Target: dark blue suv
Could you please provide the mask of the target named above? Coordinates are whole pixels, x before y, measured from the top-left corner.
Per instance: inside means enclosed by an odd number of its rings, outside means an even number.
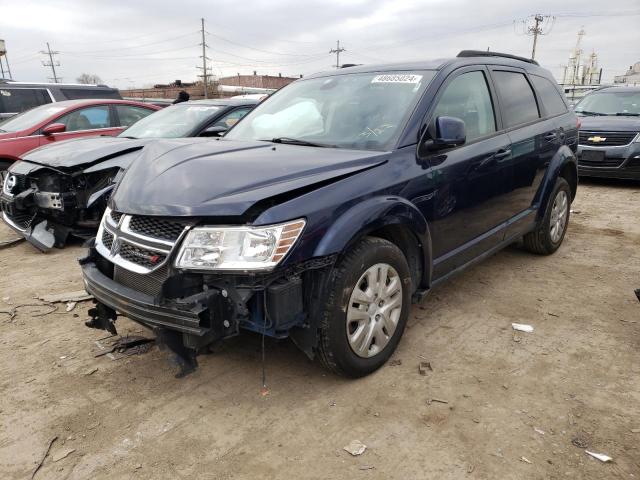
[[[86,325],[115,332],[114,320],[121,314],[156,331],[159,338],[184,360],[182,374],[196,367],[196,353],[244,329],[279,338],[290,337],[309,357],[317,357],[329,370],[352,377],[366,375],[383,365],[401,340],[412,301],[419,301],[437,284],[522,237],[526,248],[536,254],[552,254],[563,242],[577,185],[577,122],[550,73],[531,61],[505,54],[465,51],[453,59],[368,67],[358,66],[314,75],[290,84],[254,109],[222,139],[196,143],[187,139],[161,140],[148,144],[117,186],[94,243],[81,262],[86,288],[98,301]]]

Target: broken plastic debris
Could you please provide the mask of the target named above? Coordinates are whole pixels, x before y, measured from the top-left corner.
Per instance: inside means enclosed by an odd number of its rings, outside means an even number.
[[[346,446],[342,448],[353,456],[358,456],[364,453],[367,447],[364,444],[357,440],[353,440]]]
[[[533,326],[525,324],[513,323],[512,324],[512,328],[515,330],[524,332],[529,333],[533,332],[534,330]]]
[[[532,462],[525,457],[523,455],[520,460],[523,462],[530,464],[532,464]]]
[[[536,427],[534,427],[534,431],[537,433],[542,434],[540,435],[545,435],[545,432],[542,430]]]
[[[75,449],[71,448],[67,448],[69,449],[64,449],[53,454],[52,456],[52,460],[53,462],[57,462],[65,458],[75,451]]]
[[[77,303],[78,302],[73,301],[66,303],[66,312],[70,312],[71,311],[76,307]]]
[[[585,450],[586,453],[591,456],[603,462],[608,462],[612,461],[612,458],[604,454],[591,452],[587,450]]]
[[[433,371],[430,362],[420,362],[419,365],[419,371],[420,375],[425,376],[427,375],[428,371]]]

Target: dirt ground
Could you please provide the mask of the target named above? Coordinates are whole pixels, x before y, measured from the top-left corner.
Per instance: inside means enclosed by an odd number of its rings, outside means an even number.
[[[267,381],[271,394],[261,397],[260,337],[243,333],[213,354],[199,357],[200,368],[185,379],[174,379],[175,367],[157,347],[144,354],[117,360],[94,357],[93,344],[106,333],[84,327],[88,301],[67,314],[64,304],[48,315],[49,307],[19,307],[15,318],[0,313],[0,479],[29,479],[52,438],[58,436],[35,479],[189,478],[208,479],[407,479],[640,478],[640,306],[632,291],[640,286],[640,184],[602,181],[581,184],[564,245],[553,257],[536,257],[514,245],[437,289],[411,311],[409,327],[391,363],[367,378],[349,381],[326,373],[288,342],[267,341]],[[76,258],[81,252],[80,245],[42,255],[24,242],[0,251],[0,311],[33,301],[34,295],[82,289]],[[355,458],[342,449],[355,438],[368,446],[364,454]],[[121,333],[148,334],[128,319],[117,321]],[[534,325],[533,334],[513,332],[511,321]],[[612,463],[603,463],[587,455],[584,448],[613,457]],[[422,376],[417,370],[420,361],[429,361],[433,370]],[[0,242],[14,235],[2,224]]]

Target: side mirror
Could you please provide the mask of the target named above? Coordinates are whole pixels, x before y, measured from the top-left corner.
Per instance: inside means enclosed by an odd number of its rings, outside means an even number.
[[[427,140],[430,150],[437,150],[454,147],[462,145],[466,142],[466,127],[464,121],[456,117],[440,116],[435,119],[434,126],[435,131],[431,139]]]
[[[205,137],[218,137],[223,135],[228,129],[227,127],[222,126],[218,125],[214,125],[207,128],[200,134],[200,136]]]
[[[42,129],[42,134],[48,136],[57,133],[62,133],[66,131],[66,125],[61,123],[53,123],[48,125]]]

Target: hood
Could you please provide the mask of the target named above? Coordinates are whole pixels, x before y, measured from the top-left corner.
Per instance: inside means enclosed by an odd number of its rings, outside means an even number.
[[[611,131],[627,132],[631,131],[636,132],[640,132],[640,117],[606,116],[580,116],[581,126],[581,130],[592,131],[600,131],[613,132]]]
[[[151,139],[131,139],[105,136],[74,139],[41,147],[31,151],[22,157],[25,161],[62,170],[77,167],[87,167],[99,162],[121,155],[142,149]]]
[[[225,140],[189,143],[189,139],[179,140],[161,140],[147,146],[136,161],[127,171],[112,197],[112,208],[130,214],[172,216],[241,216],[257,203],[277,197],[295,195],[384,163],[388,156],[388,152],[380,152],[274,144],[267,142],[248,142]]]

